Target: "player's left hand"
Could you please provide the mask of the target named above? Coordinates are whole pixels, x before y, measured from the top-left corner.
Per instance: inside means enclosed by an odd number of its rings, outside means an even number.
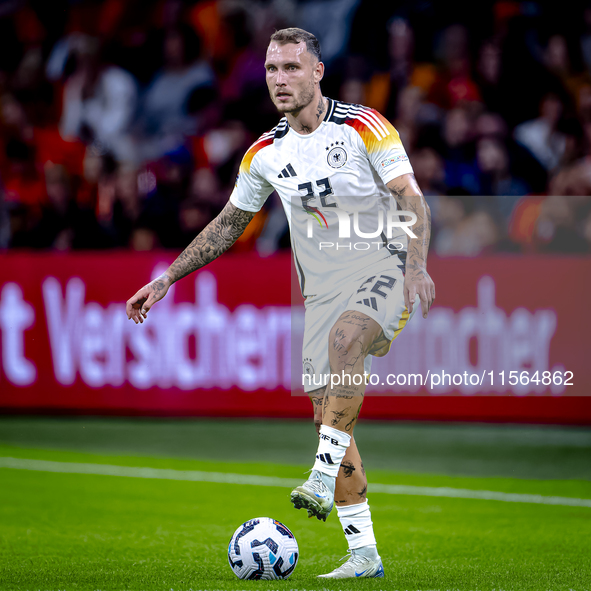
[[[410,314],[412,312],[417,293],[420,299],[423,317],[426,318],[435,298],[435,285],[425,268],[419,271],[411,274],[407,273],[405,277],[404,290],[404,294],[405,304]]]
[[[126,311],[128,319],[132,320],[137,324],[142,323],[147,316],[148,312],[154,304],[162,299],[166,294],[172,283],[168,276],[164,274],[151,282],[142,288],[126,302]]]

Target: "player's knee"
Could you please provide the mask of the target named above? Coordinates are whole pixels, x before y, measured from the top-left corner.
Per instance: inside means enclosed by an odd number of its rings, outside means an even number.
[[[363,336],[357,328],[338,322],[332,328],[329,334],[329,357],[334,356],[340,357],[345,355],[357,348],[361,351],[363,350]]]

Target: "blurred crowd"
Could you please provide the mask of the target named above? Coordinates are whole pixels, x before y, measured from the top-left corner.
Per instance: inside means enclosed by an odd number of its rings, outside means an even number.
[[[326,96],[377,108],[399,131],[433,215],[433,251],[442,256],[471,256],[492,252],[591,253],[591,6],[503,0],[477,2],[457,8],[435,0],[382,3],[362,0],[5,0],[0,3],[0,248],[82,249],[127,248],[138,250],[184,247],[222,209],[230,194],[242,155],[254,139],[277,124],[278,116],[267,94],[263,64],[269,37],[276,29],[297,25],[318,35],[327,72],[321,88]],[[235,247],[267,254],[289,245],[287,223],[276,195],[272,195]]]

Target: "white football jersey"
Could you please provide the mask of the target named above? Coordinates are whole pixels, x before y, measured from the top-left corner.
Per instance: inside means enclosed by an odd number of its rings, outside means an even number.
[[[413,171],[397,132],[387,119],[373,109],[328,99],[328,110],[320,126],[314,132],[305,135],[295,132],[284,117],[274,129],[262,135],[245,154],[230,200],[237,208],[252,212],[259,211],[272,191],[276,190],[281,199],[289,222],[293,252],[303,295],[321,297],[340,291],[344,284],[372,265],[407,251],[407,236],[401,228],[387,223],[398,207],[386,184],[393,179]]]

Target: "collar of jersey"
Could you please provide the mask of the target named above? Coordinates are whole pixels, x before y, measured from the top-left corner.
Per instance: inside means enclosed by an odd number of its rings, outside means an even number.
[[[328,97],[324,97],[328,102],[327,111],[325,116],[318,128],[312,132],[308,134],[300,134],[295,131],[291,127],[287,121],[288,132],[293,134],[297,136],[302,139],[309,138],[313,136],[322,128],[324,123],[327,122],[332,113],[335,104],[334,100]]]

